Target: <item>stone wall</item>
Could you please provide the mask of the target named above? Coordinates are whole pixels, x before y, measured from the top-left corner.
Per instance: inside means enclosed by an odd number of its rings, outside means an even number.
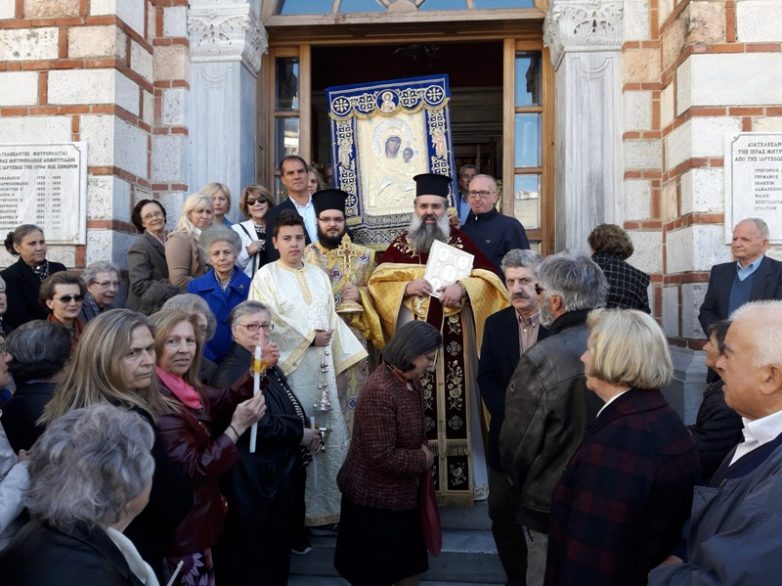
[[[782,131],[782,26],[782,3],[772,0],[624,0],[623,88],[624,104],[624,226],[631,230],[638,251],[631,262],[653,274],[654,312],[674,346],[678,375],[682,380],[701,381],[703,372],[701,348],[705,340],[696,316],[707,286],[710,266],[730,259],[730,249],[724,238],[724,135],[740,131]],[[686,392],[681,406],[687,417],[697,405]]]
[[[129,219],[134,202],[145,197],[160,197],[177,212],[182,193],[187,191],[185,142],[187,136],[182,93],[188,91],[189,62],[186,23],[186,0],[0,0],[0,139],[2,143],[51,143],[81,140],[88,144],[87,246],[51,246],[49,257],[76,268],[98,259],[111,260],[123,268],[126,264],[126,252],[136,232]],[[0,266],[12,261],[3,251]]]

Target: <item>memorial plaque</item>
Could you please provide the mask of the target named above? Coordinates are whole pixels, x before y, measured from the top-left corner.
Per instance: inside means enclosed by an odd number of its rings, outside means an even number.
[[[725,162],[725,242],[730,244],[734,225],[746,217],[757,217],[762,219],[768,224],[770,234],[769,239],[772,244],[782,244],[782,133],[761,133],[750,132],[728,135],[726,139]]]
[[[6,234],[21,224],[36,224],[43,228],[47,242],[51,244],[86,244],[87,147],[84,141],[59,144],[0,145],[0,234]]]

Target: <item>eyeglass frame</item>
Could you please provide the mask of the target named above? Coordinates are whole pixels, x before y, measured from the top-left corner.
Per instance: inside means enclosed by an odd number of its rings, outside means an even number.
[[[84,299],[84,295],[78,294],[76,295],[63,295],[59,297],[52,297],[52,301],[53,300],[62,302],[66,304],[70,303],[74,301],[81,303]]]
[[[251,323],[247,324],[242,324],[238,324],[238,326],[245,328],[248,332],[252,333],[256,333],[261,329],[268,333],[272,332],[274,329],[274,323],[262,324]]]
[[[495,191],[482,190],[478,191],[467,191],[468,198],[473,199],[484,199],[497,194],[496,189]]]

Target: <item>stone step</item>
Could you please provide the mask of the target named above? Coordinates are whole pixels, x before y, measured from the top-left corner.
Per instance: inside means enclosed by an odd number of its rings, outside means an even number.
[[[487,500],[475,502],[471,507],[439,507],[441,523],[443,530],[451,529],[464,530],[480,530],[491,531],[491,522],[489,517]]]
[[[443,550],[438,557],[429,556],[429,571],[424,575],[425,579],[435,582],[458,582],[472,584],[504,584],[504,572],[497,556],[494,542],[490,532],[483,530],[470,530],[448,529],[443,531]],[[304,556],[292,556],[291,567],[291,576],[308,577],[337,577],[333,564],[333,560],[336,536],[312,536],[313,551]]]

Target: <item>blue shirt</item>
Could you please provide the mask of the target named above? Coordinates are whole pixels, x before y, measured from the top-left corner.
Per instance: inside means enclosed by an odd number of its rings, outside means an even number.
[[[745,267],[742,266],[740,262],[737,262],[737,276],[740,281],[743,281],[754,273],[759,267],[764,257],[761,256]]]

